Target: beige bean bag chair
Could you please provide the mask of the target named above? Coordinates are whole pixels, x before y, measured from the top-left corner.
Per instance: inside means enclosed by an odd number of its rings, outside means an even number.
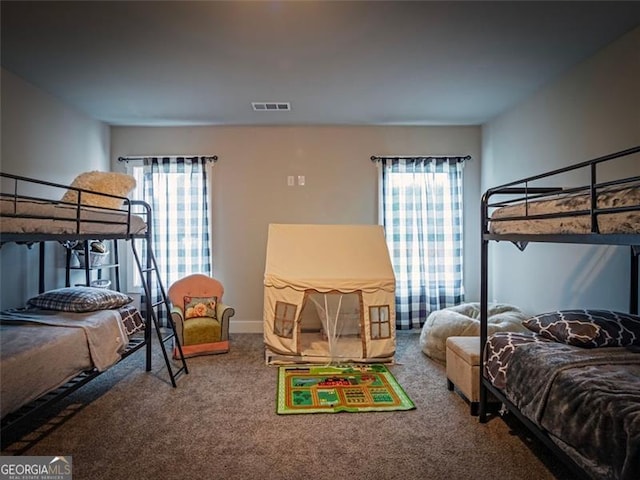
[[[480,336],[480,302],[473,302],[459,305],[432,312],[428,317],[421,331],[420,340],[422,351],[432,359],[442,362],[446,362],[446,339],[450,336]],[[488,304],[488,331],[489,335],[499,331],[528,331],[521,323],[528,318],[521,310],[514,306],[506,304]]]

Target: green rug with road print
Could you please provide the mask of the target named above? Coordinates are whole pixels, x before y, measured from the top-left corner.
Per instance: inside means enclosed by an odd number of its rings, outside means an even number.
[[[409,410],[416,408],[414,404],[384,364],[371,364],[351,365],[331,366],[303,365],[280,366],[278,373],[277,414],[284,414],[359,412]]]

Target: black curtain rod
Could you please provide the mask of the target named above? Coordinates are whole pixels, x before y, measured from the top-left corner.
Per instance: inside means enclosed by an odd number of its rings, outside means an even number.
[[[195,158],[215,163],[218,159],[217,155],[208,156],[188,155],[152,155],[150,156],[141,156],[137,157],[131,156],[119,157],[118,160],[119,162],[140,161],[151,158],[180,158],[193,159]]]
[[[393,159],[391,160],[408,159],[422,158],[433,159],[457,159],[467,161],[471,160],[472,157],[469,155],[464,156],[456,155],[404,155],[402,156],[371,156],[370,159],[373,163],[374,162],[384,159]]]

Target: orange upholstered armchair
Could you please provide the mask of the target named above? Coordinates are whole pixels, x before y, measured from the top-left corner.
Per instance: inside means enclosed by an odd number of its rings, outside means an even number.
[[[219,281],[203,274],[193,274],[179,280],[172,284],[168,291],[168,296],[172,304],[171,314],[176,328],[176,334],[181,346],[185,357],[229,352],[229,320],[235,313],[234,309],[222,303],[224,288]],[[174,357],[177,357],[177,348],[174,348]]]

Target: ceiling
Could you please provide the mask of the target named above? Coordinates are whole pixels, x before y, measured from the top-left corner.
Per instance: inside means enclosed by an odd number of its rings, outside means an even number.
[[[447,125],[480,124],[506,110],[593,53],[640,24],[640,2],[590,1],[551,2],[419,1],[121,1],[38,1],[1,1],[1,66],[94,118],[112,125]],[[251,102],[291,102],[291,111],[252,111]]]

